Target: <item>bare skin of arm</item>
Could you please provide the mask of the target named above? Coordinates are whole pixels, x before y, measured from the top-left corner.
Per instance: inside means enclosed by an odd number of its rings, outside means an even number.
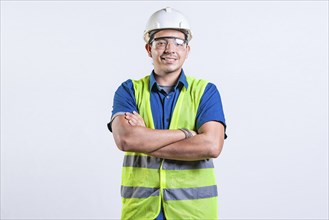
[[[197,134],[192,131],[194,136],[190,138],[185,139],[184,133],[178,130],[150,130],[157,131],[163,131],[163,133],[159,133],[156,135],[162,135],[167,134],[165,139],[171,136],[170,132],[175,131],[181,132],[183,135],[183,139],[177,140],[171,143],[162,145],[161,147],[154,147],[157,149],[147,152],[143,152],[153,156],[166,159],[182,160],[189,161],[199,160],[218,157],[222,149],[224,141],[224,126],[220,123],[215,121],[211,121],[202,125],[199,130]],[[145,128],[144,122],[142,117],[138,113],[134,112],[135,113],[127,113],[125,119],[128,126],[135,128]],[[147,148],[149,149],[153,147]]]
[[[142,118],[138,113],[134,112],[135,113],[127,113],[123,115],[116,116],[112,122],[112,131],[115,142],[119,149],[123,151],[144,153],[148,154],[157,150],[163,147],[181,140],[185,139],[185,135],[182,131],[178,130],[161,130],[146,128],[144,122]]]
[[[218,157],[222,149],[224,141],[224,126],[220,123],[215,121],[207,122],[200,127],[198,134],[190,138],[177,142],[168,145],[162,148],[152,152],[149,154],[152,156],[158,157],[166,159],[181,160],[189,161],[200,160]]]

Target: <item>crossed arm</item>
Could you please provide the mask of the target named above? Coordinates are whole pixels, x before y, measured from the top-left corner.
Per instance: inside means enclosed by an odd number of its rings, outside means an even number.
[[[224,140],[224,126],[220,123],[216,121],[210,121],[205,123],[199,128],[198,133],[192,131],[193,137],[185,139],[185,134],[179,130],[162,130],[146,128],[143,119],[138,113],[134,112],[132,113],[127,113],[123,115],[116,116],[112,122],[112,130],[115,142],[119,149],[123,151],[136,152],[144,153],[153,156],[166,159],[183,160],[188,161],[199,160],[218,157],[222,149]]]

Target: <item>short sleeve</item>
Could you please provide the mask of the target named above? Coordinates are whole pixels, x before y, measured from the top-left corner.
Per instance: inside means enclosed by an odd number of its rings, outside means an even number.
[[[226,125],[224,112],[220,94],[217,88],[214,84],[210,83],[208,83],[205,89],[204,93],[201,98],[199,106],[197,113],[196,124],[198,130],[204,123],[211,121],[217,121],[223,124],[226,130]],[[226,138],[226,133],[225,136]]]
[[[134,87],[132,81],[133,80],[127,80],[119,86],[115,93],[113,101],[113,106],[111,120],[108,124],[108,127],[111,132],[112,130],[111,123],[115,116],[129,112],[137,111],[136,101],[134,95]]]

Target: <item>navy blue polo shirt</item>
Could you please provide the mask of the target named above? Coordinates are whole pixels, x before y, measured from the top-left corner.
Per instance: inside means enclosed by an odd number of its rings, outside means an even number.
[[[151,73],[149,82],[151,107],[155,129],[168,129],[170,125],[170,122],[174,108],[181,90],[184,87],[188,88],[188,83],[184,72],[182,69],[178,82],[168,94],[163,90],[160,87],[157,83],[154,76],[154,72]],[[219,92],[214,84],[208,83],[201,98],[196,117],[196,128],[198,129],[205,123],[211,121],[217,121],[221,123],[226,127],[225,119],[221,99]],[[134,88],[132,80],[129,79],[120,85],[115,94],[113,102],[113,106],[111,122],[115,116],[123,114],[126,112],[138,111],[134,94]],[[111,124],[110,122],[108,125],[110,131],[112,131]]]

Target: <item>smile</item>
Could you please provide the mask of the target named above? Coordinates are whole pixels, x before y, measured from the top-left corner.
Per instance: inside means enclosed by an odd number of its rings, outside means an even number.
[[[175,61],[178,59],[174,57],[161,57],[162,60],[171,61]]]

